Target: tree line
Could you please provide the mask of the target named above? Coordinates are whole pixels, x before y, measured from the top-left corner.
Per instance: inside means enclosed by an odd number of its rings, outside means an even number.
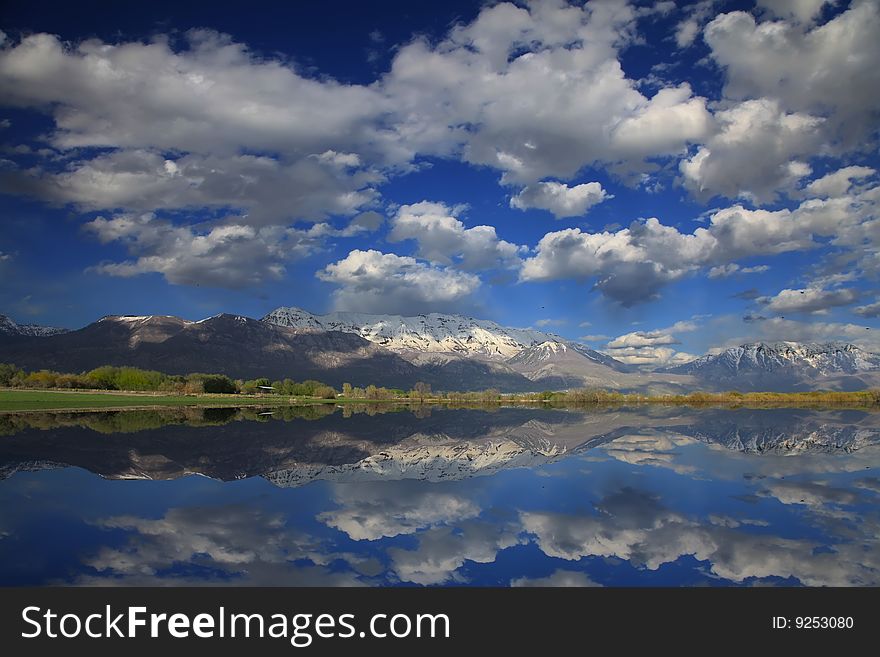
[[[201,373],[174,375],[133,367],[102,366],[79,374],[65,373],[44,369],[30,372],[11,364],[0,363],[0,387],[32,389],[64,389],[165,392],[171,394],[257,394],[324,399],[334,399],[340,396],[347,398],[369,400],[406,399],[418,399],[423,401],[432,396],[431,385],[419,382],[409,391],[372,385],[356,387],[344,382],[341,391],[323,382],[311,379],[298,382],[288,378],[273,381],[268,378],[259,378],[247,380],[235,379],[223,374]]]
[[[103,366],[79,374],[61,373],[45,369],[28,372],[14,365],[0,363],[0,387],[35,389],[67,389],[133,391],[147,391],[180,395],[195,394],[216,394],[271,395],[330,400],[386,401],[390,400],[443,402],[468,404],[531,403],[573,405],[657,404],[759,406],[791,405],[800,406],[823,405],[858,406],[880,406],[880,389],[851,392],[833,391],[817,391],[790,393],[764,392],[692,392],[688,394],[660,394],[648,395],[587,388],[559,391],[503,393],[493,388],[480,391],[433,391],[430,384],[419,381],[409,390],[368,385],[364,388],[343,382],[341,390],[317,380],[295,381],[289,378],[273,381],[267,378],[236,380],[222,374],[198,373],[175,375],[132,367]]]

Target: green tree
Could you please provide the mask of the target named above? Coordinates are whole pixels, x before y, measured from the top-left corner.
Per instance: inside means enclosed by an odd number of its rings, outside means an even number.
[[[423,401],[431,395],[431,388],[430,384],[423,382],[417,382],[410,393],[410,397],[413,397]]]
[[[17,378],[24,378],[24,371],[12,364],[0,363],[0,386],[4,386],[4,387],[12,385],[13,380]]]

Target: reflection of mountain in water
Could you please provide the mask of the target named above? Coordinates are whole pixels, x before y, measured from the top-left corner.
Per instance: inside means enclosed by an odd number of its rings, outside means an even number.
[[[758,454],[851,452],[880,442],[880,415],[859,411],[809,411],[785,409],[694,409],[667,407],[581,411],[544,408],[449,409],[439,408],[396,409],[388,406],[338,409],[323,406],[276,409],[268,416],[255,409],[176,409],[156,411],[10,415],[0,418],[0,432],[7,434],[0,442],[0,478],[21,471],[73,465],[112,479],[172,479],[194,473],[222,480],[261,476],[281,487],[299,486],[319,478],[340,481],[391,479],[448,480],[490,474],[506,468],[538,465],[568,454],[581,452],[637,434],[665,432],[738,451]]]
[[[791,410],[770,409],[761,411],[714,411],[701,414],[693,424],[676,429],[683,434],[703,442],[719,444],[731,450],[758,454],[767,453],[785,454],[803,452],[852,452],[880,442],[880,420],[875,413],[871,414],[855,411],[845,411],[827,413]]]

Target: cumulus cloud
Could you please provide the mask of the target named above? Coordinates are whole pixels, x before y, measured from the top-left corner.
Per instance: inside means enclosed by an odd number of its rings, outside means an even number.
[[[533,256],[525,260],[520,275],[521,280],[532,281],[566,279],[595,280],[595,286],[602,294],[624,305],[631,305],[655,298],[663,286],[705,267],[720,267],[744,258],[813,249],[829,243],[848,253],[867,271],[875,271],[880,234],[877,229],[876,210],[880,188],[870,187],[853,194],[836,198],[806,200],[793,210],[750,209],[737,205],[714,211],[708,218],[708,225],[687,234],[654,218],[636,222],[620,230],[588,233],[576,228],[547,233],[538,243]]]
[[[593,206],[611,197],[606,192],[598,182],[585,183],[570,187],[564,183],[552,182],[540,182],[527,186],[511,199],[510,203],[511,207],[522,210],[533,208],[543,209],[552,213],[557,219],[566,217],[583,216]]]
[[[785,113],[776,100],[759,99],[744,102],[714,115],[720,129],[703,144],[691,158],[681,161],[680,168],[685,187],[696,196],[705,199],[719,194],[730,198],[743,197],[759,203],[773,202],[779,190],[793,190],[799,180],[810,173],[810,166],[802,158],[813,154],[818,145],[819,133],[817,129],[823,122],[822,118],[800,113]]]
[[[876,221],[869,220],[877,199],[867,167],[849,166],[809,182],[814,157],[842,155],[869,142],[876,129],[880,18],[876,1],[855,2],[829,22],[814,24],[823,4],[762,0],[764,13],[726,12],[705,25],[704,38],[724,78],[723,96],[710,104],[686,81],[632,80],[621,65],[622,51],[640,41],[639,20],[675,10],[668,1],[649,9],[604,0],[574,6],[562,1],[484,6],[472,22],[456,24],[436,40],[418,37],[395,48],[387,71],[368,84],[348,84],[308,73],[285,57],[256,54],[230,36],[203,29],[141,41],[105,42],[95,39],[72,43],[44,33],[0,41],[0,92],[6,105],[45,112],[53,123],[40,138],[53,148],[9,156],[28,165],[3,161],[0,190],[110,216],[154,215],[149,228],[124,236],[133,260],[99,265],[98,270],[123,275],[153,271],[187,284],[253,283],[282,275],[285,261],[325,244],[339,215],[353,217],[347,234],[380,228],[378,188],[389,178],[414,169],[425,156],[450,158],[499,171],[502,184],[518,186],[511,207],[545,209],[559,217],[581,216],[610,195],[597,183],[570,184],[591,167],[604,168],[628,184],[674,170],[687,190],[701,198],[717,195],[768,204],[784,194],[805,200],[800,207],[763,214],[737,206],[713,213],[708,227],[687,233],[652,219],[599,233],[562,231],[545,234],[521,268],[520,280],[589,279],[602,294],[627,306],[657,297],[663,286],[707,267],[712,277],[747,272],[736,260],[832,243],[867,273],[880,266]],[[398,292],[415,303],[455,304],[479,285],[479,279],[456,270],[516,269],[524,255],[521,247],[501,239],[493,226],[470,227],[443,204],[402,207],[391,221],[391,242],[415,241],[417,260],[389,254]],[[348,307],[363,307],[390,289],[366,274],[329,272],[348,258],[317,274],[341,285],[335,300]],[[674,37],[680,48],[693,43],[716,6],[702,1],[684,9]],[[293,227],[301,220],[318,224],[314,234]],[[346,294],[358,279],[364,302]],[[428,278],[439,285],[435,294],[424,283]]]
[[[185,33],[181,44],[161,35],[149,43],[131,42],[108,44],[94,39],[71,45],[49,34],[33,34],[4,49],[0,58],[0,90],[9,103],[27,107],[42,107],[51,112],[56,126],[50,142],[59,149],[93,146],[234,155],[245,145],[252,150],[296,156],[329,152],[369,152],[369,141],[384,142],[381,125],[375,118],[388,108],[376,89],[312,79],[299,75],[293,66],[275,59],[257,57],[244,45],[212,30],[196,29]]]
[[[619,361],[632,365],[642,366],[646,369],[670,365],[682,364],[693,360],[698,356],[685,352],[681,352],[669,347],[643,346],[641,347],[622,347],[608,350],[607,353]]]
[[[650,331],[637,331],[624,334],[609,341],[605,346],[604,351],[616,359],[629,364],[643,366],[647,368],[683,363],[694,359],[695,355],[678,351],[671,346],[682,343],[674,334],[679,333],[697,331],[701,325],[693,319],[679,321],[669,327]]]
[[[128,277],[149,273],[161,273],[168,282],[175,284],[215,286],[229,288],[239,288],[281,278],[285,272],[285,264],[291,260],[304,257],[317,250],[329,235],[344,234],[325,224],[316,224],[307,229],[287,228],[280,226],[255,227],[238,223],[233,219],[226,223],[210,223],[178,226],[151,213],[119,215],[111,218],[98,217],[85,225],[84,229],[103,243],[118,242],[125,246],[133,258],[122,262],[105,262],[90,268],[97,272],[113,276]]]
[[[704,237],[705,229],[698,235],[684,235],[652,218],[643,223],[637,222],[618,232],[586,233],[577,228],[548,233],[538,243],[535,256],[525,260],[521,274],[521,280],[551,280],[559,278],[587,279],[597,277],[596,286],[602,293],[624,305],[630,305],[653,298],[664,284],[679,278],[695,268],[694,261],[703,261],[707,256],[700,255],[701,250],[711,248],[711,244]]]
[[[861,180],[872,176],[877,172],[870,167],[860,166],[847,166],[814,180],[807,185],[804,191],[807,196],[824,198],[833,197],[840,197],[849,193],[855,180]]]
[[[650,332],[638,331],[619,336],[607,344],[607,348],[612,349],[617,349],[629,347],[641,347],[680,344],[679,340],[670,334],[659,331]]]
[[[246,155],[222,157],[189,154],[172,160],[157,152],[137,149],[114,151],[88,160],[73,162],[64,172],[52,173],[36,170],[13,170],[0,173],[0,190],[30,194],[56,204],[71,203],[84,211],[118,208],[131,211],[148,211],[211,208],[235,210],[240,214],[240,221],[251,225],[284,224],[299,220],[323,220],[329,215],[350,215],[376,199],[377,193],[369,186],[380,179],[371,171],[345,172],[316,158],[307,158],[288,164],[271,157]]]
[[[872,0],[853,2],[850,7],[828,22],[817,26],[801,23],[778,21],[757,22],[749,13],[737,11],[719,15],[707,25],[704,36],[714,59],[726,73],[725,95],[732,99],[753,99],[764,98],[778,100],[783,111],[826,117],[824,131],[830,140],[841,139],[851,145],[876,130],[876,113],[880,107],[880,97],[874,92],[880,85],[880,43],[875,36],[880,30],[880,5]],[[815,14],[816,2],[812,0],[794,9],[795,3],[767,3],[777,8],[788,7],[798,15]]]
[[[316,274],[319,279],[340,286],[333,292],[334,304],[338,310],[383,313],[435,311],[439,308],[452,308],[477,290],[480,285],[480,279],[471,274],[421,262],[412,257],[380,252],[375,250],[353,250],[344,259],[328,265]]]
[[[414,239],[418,245],[417,256],[444,265],[455,265],[466,270],[479,270],[516,267],[520,263],[519,254],[524,248],[500,239],[493,226],[483,225],[466,228],[463,222],[454,216],[454,211],[444,204],[424,201],[414,204],[401,206],[392,222],[392,229],[388,237],[390,242],[400,242]]]
[[[642,170],[644,158],[681,152],[688,144],[704,138],[711,120],[704,99],[693,95],[687,84],[662,90],[650,98],[642,94],[633,80],[627,78],[618,60],[619,49],[630,42],[638,12],[625,3],[595,2],[579,7],[560,2],[547,2],[521,7],[505,2],[483,9],[473,23],[455,26],[446,38],[433,45],[420,38],[400,49],[382,86],[395,102],[402,121],[398,128],[420,152],[460,152],[466,161],[499,169],[506,183],[530,184],[551,177],[568,180],[588,164],[620,162],[625,170]]]
[[[848,305],[855,302],[859,296],[857,290],[846,288],[830,290],[813,287],[803,289],[783,289],[773,297],[760,297],[756,300],[764,305],[767,311],[780,314],[791,313],[804,313],[823,314],[833,307]]]

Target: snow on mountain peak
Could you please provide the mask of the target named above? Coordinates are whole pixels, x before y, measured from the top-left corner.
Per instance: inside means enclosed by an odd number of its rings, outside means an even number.
[[[356,334],[395,352],[456,353],[460,355],[502,360],[512,357],[525,348],[544,343],[562,344],[557,336],[533,329],[506,328],[490,320],[480,320],[465,316],[435,313],[414,316],[384,315],[344,312],[335,312],[324,315],[315,315],[300,308],[277,308],[262,318],[265,322],[302,330],[321,331],[338,331]]]
[[[778,342],[761,342],[749,343],[730,348],[716,355],[708,355],[669,370],[678,372],[695,373],[708,368],[722,368],[731,372],[750,371],[759,371],[770,372],[785,369],[810,369],[821,375],[837,373],[850,373],[880,370],[880,356],[866,351],[853,344],[833,342],[823,343],[802,343],[786,341]]]
[[[0,335],[8,335],[38,337],[49,336],[68,332],[68,329],[57,327],[44,326],[33,324],[19,324],[10,318],[4,315],[0,315]]]

